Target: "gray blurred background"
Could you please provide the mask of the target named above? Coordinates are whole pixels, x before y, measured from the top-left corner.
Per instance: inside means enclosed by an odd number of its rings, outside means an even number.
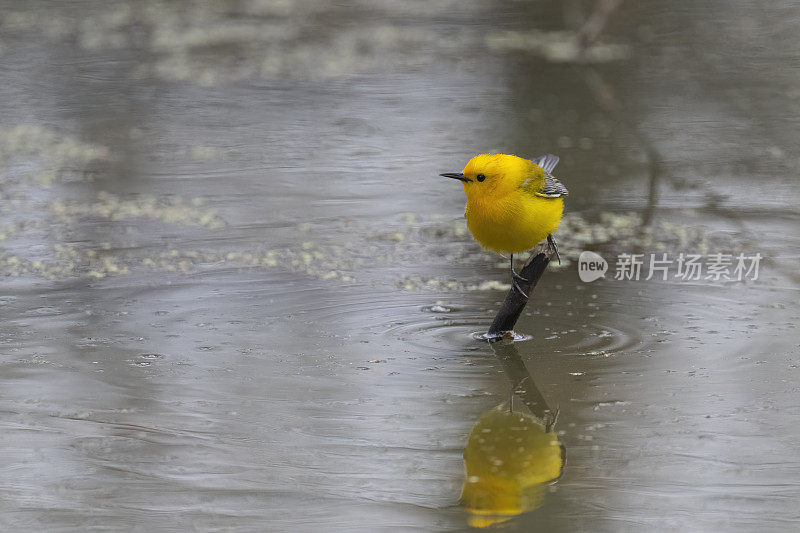
[[[465,479],[462,451],[480,416],[507,403],[519,384],[489,346],[473,337],[486,329],[507,288],[507,260],[479,248],[465,228],[461,187],[436,175],[459,170],[476,153],[502,152],[531,157],[550,152],[562,157],[556,173],[571,191],[558,237],[563,263],[547,272],[516,329],[531,338],[514,346],[533,386],[559,415],[554,431],[567,453],[562,476],[539,487],[542,496],[492,526],[512,531],[793,531],[798,520],[800,379],[798,193],[800,98],[800,7],[791,2],[715,1],[379,1],[335,3],[308,0],[190,1],[73,1],[0,2],[0,314],[0,526],[7,531],[81,531],[103,529],[146,531],[459,531],[478,524],[458,498]],[[757,281],[614,280],[579,281],[575,259],[585,249],[612,259],[620,253],[759,253],[764,257]]]

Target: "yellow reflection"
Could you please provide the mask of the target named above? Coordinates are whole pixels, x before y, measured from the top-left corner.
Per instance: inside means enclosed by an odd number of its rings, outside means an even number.
[[[464,452],[466,475],[462,489],[461,502],[469,511],[469,524],[474,527],[484,527],[507,520],[516,515],[538,508],[542,503],[544,484],[557,479],[561,474],[565,454],[553,429],[555,418],[536,388],[514,348],[505,347],[496,351],[514,385],[514,393],[521,401],[514,402],[514,398],[483,415],[471,431]]]

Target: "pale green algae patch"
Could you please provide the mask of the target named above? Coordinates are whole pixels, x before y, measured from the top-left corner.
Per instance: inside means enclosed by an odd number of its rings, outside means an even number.
[[[37,125],[24,124],[0,128],[0,192],[3,196],[0,213],[6,221],[0,228],[0,274],[7,276],[34,276],[52,280],[74,277],[103,278],[108,276],[129,274],[134,266],[142,262],[134,254],[121,251],[131,246],[118,246],[105,242],[70,242],[69,233],[88,219],[113,221],[130,220],[134,224],[150,221],[163,225],[193,226],[207,230],[221,229],[225,222],[204,198],[185,198],[173,195],[130,195],[125,197],[101,191],[90,201],[65,198],[63,184],[93,181],[97,166],[114,158],[107,147],[93,143],[86,142],[73,134]],[[165,270],[189,270],[187,263],[163,265]],[[145,253],[142,248],[135,253]]]
[[[79,174],[87,169],[93,163],[109,159],[111,153],[107,147],[83,141],[76,136],[37,125],[24,124],[10,127],[0,127],[0,185],[39,185],[50,186],[62,180],[66,174]],[[8,195],[8,190],[4,190],[4,197]]]
[[[58,218],[67,222],[79,217],[93,217],[104,218],[114,221],[135,218],[158,220],[166,223],[201,226],[210,229],[224,228],[225,223],[216,211],[207,207],[207,201],[202,198],[187,199],[175,196],[159,197],[148,195],[140,195],[130,199],[123,199],[118,196],[105,192],[99,192],[95,201],[87,202],[61,200],[50,203],[50,211]]]
[[[62,165],[67,162],[78,164],[85,164],[95,160],[108,158],[109,152],[107,147],[85,142],[74,136],[36,125],[20,125],[9,128],[0,130],[0,161],[6,164],[11,158],[32,157],[41,157],[55,165]]]

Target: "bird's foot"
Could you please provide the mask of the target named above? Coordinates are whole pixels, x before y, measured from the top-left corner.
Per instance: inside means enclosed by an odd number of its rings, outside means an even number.
[[[529,280],[521,276],[512,270],[512,276],[511,285],[513,290],[515,290],[527,300],[528,296],[521,287],[518,282],[520,281],[524,282],[528,282]]]
[[[559,255],[557,246],[552,234],[548,234],[547,239],[548,244],[550,248],[554,253],[555,256],[559,263],[559,265],[561,264],[560,255]]]

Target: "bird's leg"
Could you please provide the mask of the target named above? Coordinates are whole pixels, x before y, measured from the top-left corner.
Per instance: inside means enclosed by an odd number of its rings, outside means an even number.
[[[555,255],[559,263],[560,266],[561,262],[556,243],[552,235],[553,234],[548,234],[547,239],[548,243],[555,253]]]
[[[513,289],[520,293],[523,297],[527,299],[528,295],[524,292],[520,286],[519,287],[518,281],[523,281],[527,282],[528,280],[516,273],[516,272],[513,268],[513,254],[510,255],[511,279],[511,284]]]

